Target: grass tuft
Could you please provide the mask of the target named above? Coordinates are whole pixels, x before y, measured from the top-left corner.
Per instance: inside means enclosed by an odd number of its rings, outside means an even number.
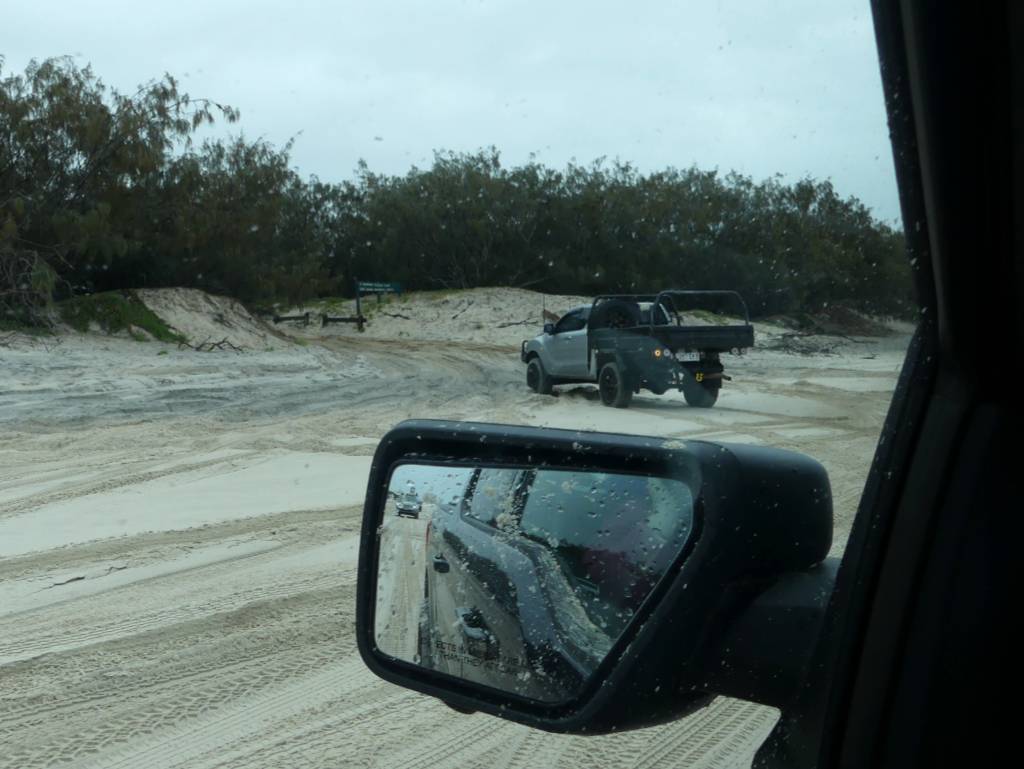
[[[137,341],[148,341],[151,337],[163,342],[175,343],[187,340],[183,336],[173,331],[154,313],[131,293],[106,292],[77,297],[58,303],[57,308],[62,320],[77,331],[85,333],[94,324],[109,335],[126,331]]]

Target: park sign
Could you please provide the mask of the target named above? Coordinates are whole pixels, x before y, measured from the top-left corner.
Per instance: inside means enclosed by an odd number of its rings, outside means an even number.
[[[402,294],[401,284],[396,282],[369,282],[361,281],[357,283],[357,292],[361,294],[384,294],[389,293]]]

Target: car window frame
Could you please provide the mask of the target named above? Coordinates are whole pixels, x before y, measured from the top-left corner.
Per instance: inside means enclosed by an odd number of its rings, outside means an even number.
[[[941,732],[922,732],[926,711],[935,707],[934,692],[920,676],[922,661],[933,659],[944,640],[913,633],[917,617],[946,601],[926,579],[928,565],[945,573],[968,566],[951,546],[939,554],[936,544],[951,539],[950,527],[966,512],[947,502],[947,490],[978,482],[983,473],[962,453],[978,427],[977,416],[999,413],[999,403],[985,387],[984,374],[975,363],[985,350],[1020,350],[1022,331],[1012,309],[1021,302],[1021,287],[1005,257],[1024,238],[1006,203],[1024,168],[1006,161],[1013,145],[1007,113],[1024,115],[1011,73],[1024,77],[1023,57],[1010,43],[1024,39],[1024,13],[1003,14],[1000,9],[906,0],[891,4],[873,0],[872,9],[906,244],[920,316],[883,428],[800,699],[788,708],[754,759],[757,768],[910,765],[928,755],[959,765],[939,744],[951,745]],[[986,286],[1012,298],[979,317],[972,298]],[[981,163],[965,148],[983,146],[1002,162]],[[991,226],[965,234],[959,222],[986,221]],[[973,763],[985,763],[972,747],[963,747]],[[984,323],[1003,332],[984,335]],[[981,660],[965,659],[963,663],[977,669]],[[984,452],[985,444],[974,441],[974,452]]]
[[[587,321],[582,308],[577,308],[568,312],[556,323],[553,331],[553,335],[558,335],[571,332],[585,330],[587,326]],[[561,325],[568,320],[579,320],[581,325],[575,328],[561,329]]]

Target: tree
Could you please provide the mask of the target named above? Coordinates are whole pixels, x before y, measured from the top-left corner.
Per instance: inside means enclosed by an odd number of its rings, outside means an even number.
[[[105,270],[130,251],[134,243],[123,219],[135,213],[135,193],[164,168],[171,150],[183,143],[187,145],[192,130],[213,120],[216,112],[231,123],[239,117],[235,110],[207,99],[194,99],[180,90],[170,74],[142,86],[130,97],[108,89],[88,67],[78,67],[69,57],[30,62],[24,74],[4,76],[0,59],[0,251],[5,277],[3,311],[36,317],[35,307],[48,301],[47,290],[67,291],[76,286],[88,287],[95,272]],[[13,288],[33,284],[38,290],[29,303]],[[26,281],[25,269],[48,278]]]
[[[291,142],[280,148],[239,136],[192,146],[193,131],[218,115],[233,123],[239,115],[228,106],[183,94],[170,74],[142,86],[130,97],[109,89],[89,70],[63,58],[31,63],[23,75],[0,76],[0,312],[38,321],[52,296],[144,286],[192,286],[258,303],[299,303],[313,296],[352,290],[353,278],[397,280],[412,289],[513,285],[563,293],[647,292],[665,287],[737,289],[756,315],[815,310],[837,303],[873,312],[904,314],[910,312],[910,279],[901,234],[875,219],[859,200],[841,197],[829,181],[802,179],[787,185],[778,176],[759,182],[735,173],[671,168],[645,174],[626,162],[599,160],[555,170],[534,161],[509,168],[494,146],[472,153],[436,152],[430,167],[397,176],[379,175],[360,163],[353,179],[336,184],[301,178],[290,166]]]

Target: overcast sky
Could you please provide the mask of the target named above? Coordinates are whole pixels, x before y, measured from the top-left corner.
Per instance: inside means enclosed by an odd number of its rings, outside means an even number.
[[[648,171],[669,166],[733,169],[760,179],[779,172],[789,181],[806,175],[831,179],[840,194],[857,196],[885,221],[898,219],[898,203],[868,1],[842,0],[620,0],[339,0],[330,3],[307,0],[161,0],[105,2],[36,0],[6,5],[0,43],[6,73],[23,69],[28,60],[66,54],[91,65],[108,84],[125,91],[169,71],[191,95],[213,97],[241,109],[241,124],[222,129],[280,144],[297,135],[291,159],[298,170],[332,182],[351,177],[360,157],[376,172],[403,173],[413,165],[428,166],[434,149],[469,151],[494,144],[508,165],[525,161],[532,152],[548,166],[618,157]]]

